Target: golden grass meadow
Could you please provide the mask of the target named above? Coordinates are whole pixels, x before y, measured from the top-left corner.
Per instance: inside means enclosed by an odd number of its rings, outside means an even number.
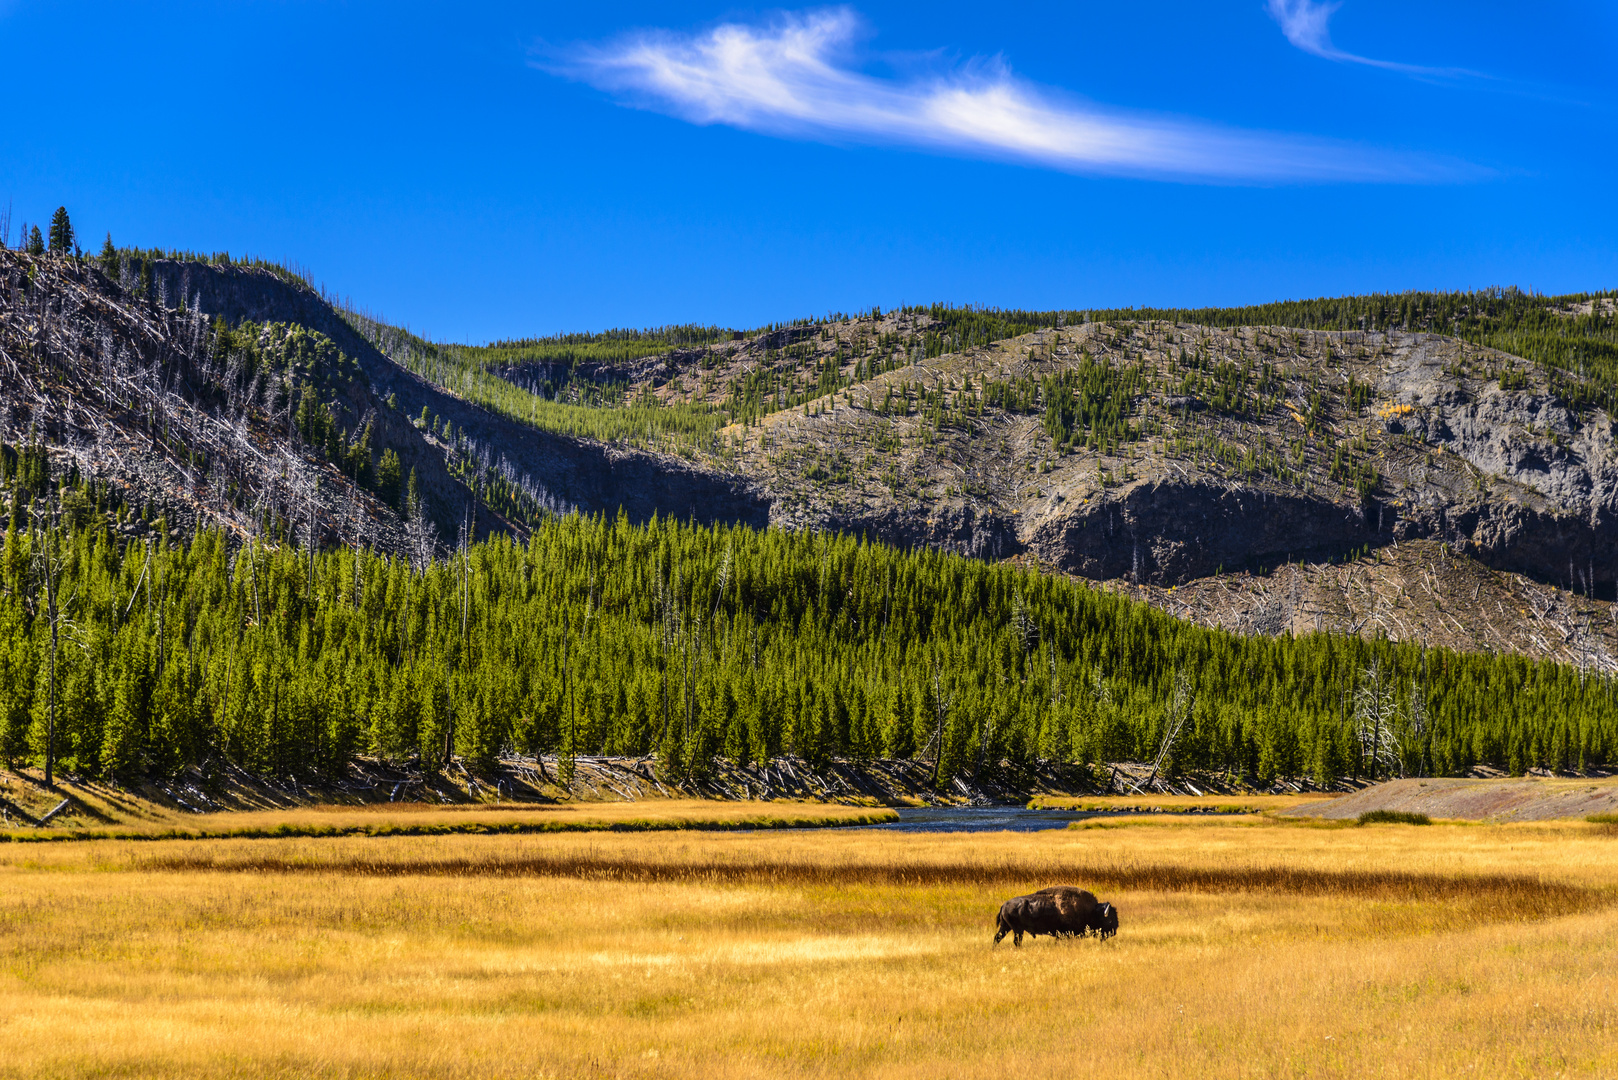
[[[1015,1077],[1597,1076],[1618,1074],[1618,828],[1582,822],[1359,827],[1258,816],[1162,817],[1091,820],[1074,829],[1037,833],[939,834],[828,830],[117,840],[0,845],[0,1075],[11,1077],[723,1077],[740,1076]],[[1121,909],[1117,938],[991,945],[995,909],[1004,898],[1058,881],[1089,887]]]

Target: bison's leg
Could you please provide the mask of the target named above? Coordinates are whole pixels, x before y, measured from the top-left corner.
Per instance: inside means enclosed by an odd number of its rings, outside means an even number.
[[[998,945],[1008,932],[1009,928],[1002,924],[999,927],[994,939],[993,944]]]
[[[1019,930],[1014,931],[1013,938],[1014,946],[1020,948],[1023,935],[1023,931]]]

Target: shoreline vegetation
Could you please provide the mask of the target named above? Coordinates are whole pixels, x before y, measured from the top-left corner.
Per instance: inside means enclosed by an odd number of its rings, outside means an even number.
[[[561,833],[701,832],[816,828],[874,824],[898,820],[894,810],[858,808],[831,804],[732,804],[681,800],[662,800],[649,804],[582,804],[550,806],[504,804],[447,807],[419,804],[356,807],[321,806],[265,811],[229,811],[191,816],[189,820],[164,819],[87,828],[0,831],[0,843],[31,843],[98,840],[153,841],[251,840],[293,838],[370,838],[420,836],[512,836]]]
[[[843,790],[763,798],[650,789],[636,798],[621,790],[582,789],[576,797],[521,795],[486,784],[448,789],[457,799],[432,791],[437,800],[361,798],[379,793],[376,783],[361,791],[300,785],[295,792],[257,782],[215,792],[216,800],[206,812],[179,804],[154,784],[130,791],[108,783],[62,778],[55,790],[45,790],[37,775],[0,773],[0,844],[85,840],[193,840],[439,836],[487,837],[571,833],[712,832],[861,826],[896,822],[903,807],[1015,809],[1101,816],[1073,821],[1069,829],[1111,828],[1119,818],[1265,818],[1318,828],[1404,823],[1582,821],[1604,827],[1618,818],[1618,778],[1584,777],[1395,780],[1332,791],[1270,793],[1215,786],[1212,778],[1178,778],[1178,787],[1123,793],[1043,790],[1022,801],[940,800],[927,791],[880,791],[880,797]]]
[[[994,787],[996,800],[969,786],[942,796],[929,787],[931,763],[910,761],[808,763],[786,758],[770,771],[768,789],[721,771],[707,780],[660,783],[647,761],[634,759],[579,759],[572,789],[539,782],[535,761],[506,761],[493,773],[421,778],[373,760],[361,761],[345,778],[275,781],[238,771],[207,791],[201,775],[129,785],[58,775],[55,788],[45,789],[40,771],[0,772],[0,842],[54,839],[127,839],[357,835],[512,834],[563,831],[713,830],[867,824],[894,820],[894,808],[912,807],[1024,806],[1109,812],[1264,812],[1338,794],[1306,790],[1271,796],[1246,792],[1217,777],[1176,778],[1132,794],[1121,793],[1150,774],[1148,765],[1119,763],[1107,774],[1120,793],[1111,795],[1093,770],[1033,769]],[[538,764],[554,776],[554,760]],[[1186,789],[1208,793],[1206,799],[1183,793]]]

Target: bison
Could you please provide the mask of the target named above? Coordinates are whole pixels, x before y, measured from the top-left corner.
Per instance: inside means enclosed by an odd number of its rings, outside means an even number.
[[[1097,900],[1093,893],[1070,886],[1052,886],[1026,896],[1013,897],[1001,906],[997,919],[997,933],[993,941],[996,945],[1009,933],[1013,935],[1014,945],[1019,946],[1023,935],[1082,936],[1093,930],[1102,940],[1115,934],[1118,927],[1118,912],[1111,903]]]

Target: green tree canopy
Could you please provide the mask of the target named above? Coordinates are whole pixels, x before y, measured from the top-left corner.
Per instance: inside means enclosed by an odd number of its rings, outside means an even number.
[[[109,232],[107,235],[99,257],[99,261],[102,271],[109,279],[117,280],[120,272],[120,256],[113,244]]]
[[[379,496],[390,505],[398,505],[402,477],[401,462],[396,452],[391,448],[384,451],[378,468],[377,487]]]
[[[59,206],[52,217],[49,234],[49,245],[51,253],[64,256],[71,253],[74,247],[74,235],[69,216],[65,208]]]

